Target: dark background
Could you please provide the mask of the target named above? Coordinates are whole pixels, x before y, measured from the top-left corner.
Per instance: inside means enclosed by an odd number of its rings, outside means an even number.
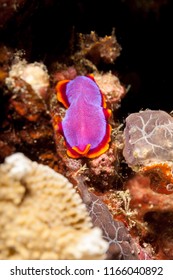
[[[119,76],[121,82],[126,86],[130,85],[131,87],[127,95],[122,101],[118,114],[120,119],[124,119],[129,113],[148,108],[153,109],[161,109],[170,112],[173,108],[172,70],[173,64],[172,54],[173,50],[172,36],[173,34],[173,12],[171,0],[141,0],[119,0],[93,1],[87,0],[82,1],[74,0],[70,1],[64,0],[60,1],[56,0],[30,1],[25,0],[26,5],[6,23],[5,27],[0,33],[2,42],[13,48],[23,48],[27,51],[30,61],[41,60],[49,67],[49,64],[59,56],[65,52],[69,45],[69,41],[71,37],[72,31],[84,33],[89,33],[94,30],[99,36],[110,35],[114,27],[117,40],[122,48],[121,55],[117,59],[114,64],[104,69],[100,68],[99,70],[111,70]]]

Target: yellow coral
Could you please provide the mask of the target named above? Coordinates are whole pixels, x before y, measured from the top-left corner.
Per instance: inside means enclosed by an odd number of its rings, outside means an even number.
[[[31,161],[22,154],[18,153],[7,158],[4,164],[0,165],[0,213],[1,217],[0,222],[0,259],[102,259],[108,247],[107,243],[101,238],[101,230],[98,228],[93,228],[89,215],[80,197],[75,191],[71,183],[63,176],[57,173],[48,167]]]

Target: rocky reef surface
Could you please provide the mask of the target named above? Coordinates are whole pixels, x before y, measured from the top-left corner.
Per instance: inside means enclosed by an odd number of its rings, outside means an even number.
[[[57,44],[57,55],[51,53],[48,46],[43,46],[45,59],[40,59],[35,47],[37,40],[34,36],[32,24],[28,24],[32,18],[33,25],[37,14],[46,8],[48,14],[55,5],[60,11],[61,1],[57,7],[53,1],[45,1],[41,4],[36,1],[0,1],[2,9],[0,20],[0,32],[2,36],[2,41],[0,47],[0,211],[1,215],[0,230],[0,259],[112,259],[118,260],[173,259],[173,147],[173,118],[170,112],[148,109],[129,114],[123,121],[117,118],[118,110],[128,95],[129,85],[122,82],[116,68],[117,59],[121,54],[122,48],[117,40],[114,28],[111,34],[99,35],[95,32],[81,33],[71,30],[65,47],[62,34],[59,26],[58,33],[63,42],[59,40]],[[76,76],[92,74],[104,97],[107,107],[112,113],[108,123],[112,126],[111,139],[108,151],[95,158],[82,157],[77,159],[68,156],[64,139],[58,131],[58,124],[64,117],[67,109],[57,100],[56,84],[64,80],[73,80]],[[155,11],[155,6],[145,5],[144,18],[149,8]],[[142,8],[137,5],[137,1],[128,1],[135,3],[135,11]],[[161,1],[157,1],[157,17],[159,12],[159,5]],[[13,35],[19,40],[15,45]],[[26,33],[31,40],[27,44]]]

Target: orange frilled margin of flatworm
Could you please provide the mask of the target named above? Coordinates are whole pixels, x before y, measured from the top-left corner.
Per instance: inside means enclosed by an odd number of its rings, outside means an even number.
[[[106,152],[109,148],[109,143],[111,140],[111,129],[112,129],[110,124],[107,124],[107,126],[105,136],[102,141],[96,148],[92,149],[90,149],[90,144],[87,145],[83,151],[82,151],[77,147],[70,147],[66,142],[67,146],[67,155],[73,158],[78,158],[82,157],[93,158],[97,157]]]
[[[56,86],[57,97],[58,101],[62,103],[65,107],[66,108],[70,107],[69,106],[69,103],[67,99],[66,92],[66,87],[68,83],[71,80],[63,80],[59,82],[58,83]]]

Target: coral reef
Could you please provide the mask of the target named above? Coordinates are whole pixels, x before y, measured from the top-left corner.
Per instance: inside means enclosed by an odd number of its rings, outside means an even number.
[[[173,259],[172,248],[172,243],[173,237],[172,233],[173,215],[173,206],[172,202],[173,198],[173,176],[172,172],[173,168],[173,163],[172,159],[173,149],[172,138],[173,134],[173,118],[167,113],[161,110],[155,111],[151,110],[147,110],[129,115],[126,120],[126,126],[124,132],[125,144],[123,153],[127,163],[136,173],[134,176],[125,183],[125,188],[129,190],[131,199],[130,204],[131,209],[136,212],[134,220],[135,218],[138,234],[140,231],[141,240],[143,239],[152,244],[154,252],[154,258],[159,259]],[[166,242],[164,241],[166,237]]]
[[[40,118],[42,114],[45,114],[46,108],[44,103],[43,100],[38,97],[33,90],[31,86],[22,79],[16,77],[12,80],[9,79],[11,78],[7,78],[6,81],[10,90],[16,94],[11,96],[11,107],[10,109],[14,108],[15,111],[13,115],[14,119],[18,118],[17,114],[21,117],[26,118],[28,121],[35,122]]]
[[[1,107],[0,120],[1,124],[0,135],[0,144],[1,150],[0,157],[0,161],[3,162],[4,158],[16,151],[24,152],[27,155],[32,159],[48,164],[57,170],[58,168],[58,160],[54,151],[53,131],[51,123],[51,119],[49,114],[47,100],[49,95],[49,91],[47,88],[49,84],[49,76],[47,73],[46,67],[40,63],[35,63],[31,64],[19,57],[23,54],[20,52],[15,52],[7,48],[1,48],[1,56],[0,60],[2,77],[0,94],[1,102]],[[25,73],[23,78],[23,73]]]
[[[126,91],[125,87],[122,86],[117,76],[113,75],[111,72],[105,73],[99,74],[101,73],[96,72],[94,76],[96,81],[100,88],[106,97],[107,103],[110,106],[114,108],[114,110],[118,108],[119,103],[120,103],[122,98],[125,96],[126,92]]]
[[[124,131],[125,145],[123,152],[123,154],[128,165],[132,167],[143,165],[146,165],[152,162],[172,161],[173,155],[173,144],[172,140],[173,134],[173,118],[169,114],[165,112],[160,110],[156,111],[152,110],[142,111],[129,115],[126,119],[126,126]]]
[[[131,213],[138,211],[136,204],[130,204],[130,209],[122,203],[123,191],[120,197],[116,188],[121,189],[123,182],[123,170],[121,166],[122,157],[121,153],[123,144],[122,126],[112,117],[110,121],[112,128],[113,126],[110,146],[107,152],[93,159],[86,158],[72,159],[67,156],[65,147],[61,135],[57,133],[57,124],[65,115],[65,110],[58,101],[55,94],[55,84],[63,79],[72,79],[81,73],[82,69],[86,70],[85,59],[83,64],[75,62],[75,65],[69,67],[63,64],[58,64],[56,71],[48,75],[46,68],[42,63],[29,63],[17,54],[8,51],[8,56],[2,55],[2,71],[1,80],[3,92],[2,98],[2,102],[5,106],[2,112],[2,125],[0,133],[1,161],[3,161],[5,157],[18,151],[24,152],[30,158],[51,167],[56,171],[68,177],[77,187],[90,214],[93,225],[101,229],[103,237],[108,243],[109,249],[99,256],[81,255],[59,255],[60,253],[52,255],[39,250],[35,243],[31,244],[33,254],[25,250],[21,249],[23,253],[17,253],[13,243],[9,250],[15,255],[11,256],[8,250],[6,258],[20,258],[19,255],[22,254],[22,258],[66,258],[94,258],[119,259],[149,259],[153,253],[145,238],[150,231],[145,230],[145,234],[143,234],[143,229],[139,230],[141,238],[139,240],[136,228],[136,224],[142,224],[146,222],[143,216],[139,217]],[[114,113],[125,95],[126,90],[120,83],[119,79],[112,72],[102,73],[98,71],[93,73],[105,97],[109,107]],[[21,193],[21,197],[15,196],[15,192],[10,189],[10,194],[20,201],[22,207],[26,194],[26,201],[30,201],[29,195],[25,188],[29,183],[25,183],[25,186],[21,182],[16,188],[17,192]],[[163,177],[163,185],[171,187],[171,181],[169,176]],[[18,220],[21,216],[18,205],[15,206],[12,204]],[[29,232],[36,240],[37,229],[31,230],[28,224],[27,225]],[[146,166],[141,167],[140,173],[145,173]],[[98,229],[93,229],[97,231],[93,235],[99,236]],[[54,237],[54,230],[51,229],[50,235]],[[32,212],[30,213],[28,219],[31,219]],[[11,236],[6,233],[9,241]],[[148,245],[146,251],[144,243]],[[4,215],[4,224],[7,219]],[[130,190],[129,197],[133,195]],[[38,200],[37,205],[42,204]],[[162,240],[162,235],[159,236],[160,240]],[[95,246],[90,243],[94,250]],[[78,181],[78,177],[83,178]],[[52,195],[50,200],[53,201]],[[74,244],[77,248],[78,244]]]
[[[5,159],[5,163],[0,166],[0,210],[1,214],[0,229],[0,259],[102,259],[107,249],[107,243],[101,238],[101,230],[97,228],[92,228],[92,224],[85,207],[80,198],[66,178],[46,166],[31,161],[22,154],[17,153]]]
[[[173,259],[173,206],[172,202],[173,190],[173,176],[172,143],[173,121],[171,113],[172,107],[172,97],[170,93],[171,87],[171,76],[170,72],[172,48],[165,33],[171,34],[172,4],[170,0],[148,1],[124,0],[110,1],[106,4],[93,2],[92,6],[86,1],[56,1],[2,0],[1,5],[0,29],[0,163],[0,210],[1,214],[0,229],[0,258],[11,259],[120,259]],[[108,111],[113,111],[108,123],[112,126],[109,148],[98,156],[97,152],[93,158],[86,157],[70,158],[62,136],[58,132],[58,125],[64,121],[67,111],[60,102],[62,98],[56,99],[56,83],[63,85],[63,80],[73,80],[78,76],[87,76],[92,74],[104,97]],[[92,115],[86,126],[85,135],[89,133],[90,122],[95,112],[86,108],[84,112]],[[84,152],[82,138],[80,134],[74,145]],[[77,106],[73,114],[77,115],[82,106]],[[69,125],[72,114],[65,124]],[[82,121],[77,122],[83,130]],[[65,89],[63,93],[64,101],[66,97]],[[108,13],[109,19],[103,20]],[[62,10],[66,12],[65,20]],[[87,85],[82,83],[84,90]],[[125,128],[123,132],[125,118]]]
[[[89,34],[80,34],[80,46],[82,54],[85,57],[91,61],[96,65],[100,63],[102,61],[105,63],[109,64],[114,62],[116,58],[120,55],[121,48],[117,41],[117,40],[113,31],[111,36],[100,37],[93,31]],[[76,54],[79,55],[79,53]]]
[[[155,192],[160,193],[166,194],[170,195],[173,191],[173,174],[172,172],[173,168],[173,164],[172,162],[164,161],[166,162],[156,163],[152,163],[143,167],[140,168],[140,173],[149,178],[150,178],[150,186]]]
[[[88,191],[87,187],[85,186],[81,180],[79,180],[78,187],[83,200],[86,205],[92,219],[93,224],[98,227],[102,229],[103,234],[103,238],[109,243],[109,247],[107,253],[107,259],[122,259],[126,260],[131,259],[138,259],[138,250],[133,240],[124,224],[121,222],[115,221],[108,208],[98,196],[93,193]]]
[[[49,84],[49,76],[45,65],[41,63],[36,62],[34,63],[27,63],[27,61],[23,59],[21,61],[20,57],[16,57],[14,62],[9,72],[9,76],[6,79],[6,83],[7,87],[12,88],[16,88],[15,82],[15,78],[19,78],[23,80],[28,84],[30,85],[34,92],[38,94],[38,96],[45,98]]]
[[[0,157],[1,161],[7,156],[16,150],[21,151],[27,149],[27,153],[37,154],[39,155],[37,147],[42,142],[42,148],[49,143],[51,148],[52,138],[52,129],[50,121],[50,117],[45,104],[44,100],[39,97],[33,90],[30,85],[23,80],[19,78],[14,78],[12,84],[8,84],[10,90],[6,91],[6,96],[4,96],[5,106],[2,112],[2,127],[0,133],[1,144],[4,148],[2,152]],[[33,148],[33,149],[28,149],[29,146]],[[3,116],[6,115],[6,118]],[[35,146],[35,153],[34,151]]]
[[[110,64],[114,63],[117,58],[120,54],[121,48],[119,44],[118,43],[113,30],[112,34],[110,36],[100,37],[93,31],[89,34],[78,34],[78,38],[76,44],[79,48],[71,55],[71,59],[77,70],[80,74],[81,75],[85,75],[92,72],[97,71],[97,67],[101,64]]]
[[[122,141],[122,137],[119,135],[123,133],[118,132],[118,128],[119,124],[115,122],[113,118],[110,118],[110,122],[113,129],[112,137],[113,141],[110,142],[110,147],[108,151],[102,155],[97,157],[93,159],[79,159],[78,163],[76,160],[69,159],[66,154],[66,149],[64,145],[64,142],[61,136],[58,132],[58,124],[65,116],[65,110],[63,106],[58,102],[55,95],[50,95],[50,111],[54,132],[54,137],[58,156],[60,157],[65,166],[65,172],[71,173],[71,178],[75,175],[77,170],[73,171],[72,165],[77,166],[78,164],[79,170],[86,164],[85,174],[87,178],[89,178],[96,188],[98,185],[100,189],[109,188],[112,186],[112,182],[119,179],[118,170],[119,166],[118,159],[119,146]],[[98,72],[94,72],[94,76],[98,82],[102,92],[104,94],[106,102],[108,103],[108,108],[112,108],[113,112],[117,109],[118,105],[125,94],[125,88],[121,85],[119,80],[116,76],[109,72],[109,73],[102,74]],[[61,78],[65,79],[72,78],[80,73],[74,71],[74,68],[67,68],[66,66],[66,70],[59,70],[53,74],[53,81],[61,81]],[[59,64],[58,68],[61,69]]]
[[[56,71],[53,77],[53,81],[55,84],[60,81],[65,80],[70,80],[74,79],[77,75],[77,73],[75,67],[72,66],[68,67],[66,65],[56,64]]]
[[[90,172],[88,175],[90,179],[96,187],[97,185],[99,189],[103,189],[109,188],[110,184],[111,186],[112,184],[115,179],[116,166],[117,156],[117,146],[112,144],[108,151],[101,155],[101,156],[94,158],[96,159],[91,159],[88,163],[88,165]]]
[[[129,190],[131,198],[130,205],[131,209],[135,211],[135,217],[134,219],[136,224],[137,234],[141,235],[141,240],[152,245],[154,251],[153,256],[154,259],[173,259],[172,249],[173,247],[173,237],[172,233],[173,217],[173,195],[171,192],[170,194],[158,193],[152,189],[151,182],[150,178],[141,174],[137,174],[126,183],[125,187]],[[157,183],[159,184],[159,180]]]

